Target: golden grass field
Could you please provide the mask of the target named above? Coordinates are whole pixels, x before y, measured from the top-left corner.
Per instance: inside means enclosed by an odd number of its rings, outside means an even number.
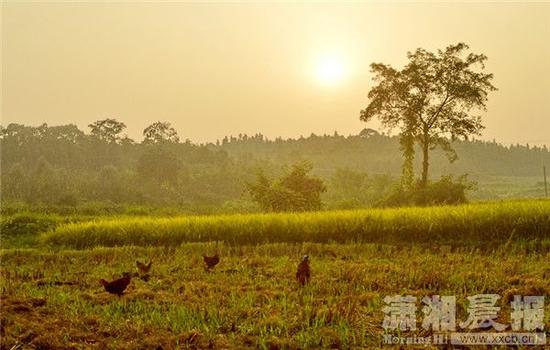
[[[425,243],[436,242],[453,245],[501,244],[506,241],[542,241],[546,244],[550,238],[550,200],[528,200],[520,201],[478,203],[453,206],[446,206],[311,212],[299,213],[281,213],[228,215],[163,217],[129,217],[101,218],[62,225],[41,237],[46,244],[82,249],[99,246],[123,246],[127,245],[150,246],[176,246],[183,243],[221,241],[234,245],[286,242],[290,243],[311,242],[326,243],[330,242]]]

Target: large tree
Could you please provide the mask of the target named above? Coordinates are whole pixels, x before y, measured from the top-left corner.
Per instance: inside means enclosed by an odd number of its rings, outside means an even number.
[[[484,73],[486,56],[482,54],[468,53],[469,47],[462,42],[431,53],[421,48],[407,54],[409,62],[401,71],[387,64],[377,63],[371,64],[371,70],[375,75],[374,80],[377,84],[368,92],[369,104],[360,114],[360,119],[366,122],[378,117],[384,127],[390,130],[400,128],[400,143],[404,155],[403,172],[404,183],[411,185],[413,177],[414,144],[418,144],[422,151],[422,171],[421,184],[423,188],[428,184],[429,161],[429,151],[439,146],[446,152],[451,163],[458,158],[451,145],[455,139],[466,139],[471,135],[478,135],[483,128],[481,121],[480,112],[485,111],[488,93],[497,89],[492,84],[493,74]]]

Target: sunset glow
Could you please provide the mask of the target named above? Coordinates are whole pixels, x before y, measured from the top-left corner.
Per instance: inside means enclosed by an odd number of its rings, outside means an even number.
[[[321,83],[325,85],[335,85],[343,81],[346,75],[347,70],[343,61],[344,60],[337,56],[325,56],[318,59],[315,68],[315,73],[317,80]]]

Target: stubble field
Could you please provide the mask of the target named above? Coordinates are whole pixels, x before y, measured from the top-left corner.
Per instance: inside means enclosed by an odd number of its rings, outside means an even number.
[[[2,299],[2,348],[85,349],[260,348],[270,349],[382,347],[382,310],[384,296],[397,294],[417,296],[418,300],[427,294],[456,295],[458,304],[458,318],[465,318],[466,297],[473,294],[496,293],[502,295],[502,322],[507,321],[506,302],[514,295],[550,295],[550,253],[496,251],[490,254],[477,251],[451,251],[445,247],[418,248],[365,244],[276,244],[234,247],[209,244],[185,244],[177,248],[103,248],[63,252],[28,250],[6,251],[2,253],[1,281]],[[124,295],[119,297],[106,293],[98,282],[99,278],[115,278],[125,271],[134,271],[135,259],[154,261],[151,276],[148,282],[135,278]],[[310,254],[313,273],[311,283],[301,289],[294,279],[296,265],[302,253]],[[220,252],[222,262],[209,273],[203,268],[201,253]],[[550,325],[550,307],[546,304],[546,330]]]

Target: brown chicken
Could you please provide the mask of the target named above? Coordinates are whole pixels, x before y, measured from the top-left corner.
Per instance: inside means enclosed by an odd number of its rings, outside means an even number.
[[[131,281],[131,273],[127,272],[123,274],[124,277],[109,282],[104,279],[102,279],[99,281],[101,285],[103,285],[105,289],[108,293],[115,294],[119,296],[121,296],[130,283]]]
[[[150,272],[152,264],[152,261],[151,261],[147,264],[143,263],[139,261],[136,261],[136,265],[139,273],[141,275],[146,275]]]
[[[298,265],[296,276],[297,281],[299,282],[301,286],[303,286],[307,283],[309,282],[311,273],[309,263],[309,257],[308,255],[304,255],[301,260],[301,261]]]
[[[203,254],[203,259],[206,266],[206,269],[209,270],[216,266],[219,263],[220,259],[218,254],[213,255],[215,256],[209,257]]]

